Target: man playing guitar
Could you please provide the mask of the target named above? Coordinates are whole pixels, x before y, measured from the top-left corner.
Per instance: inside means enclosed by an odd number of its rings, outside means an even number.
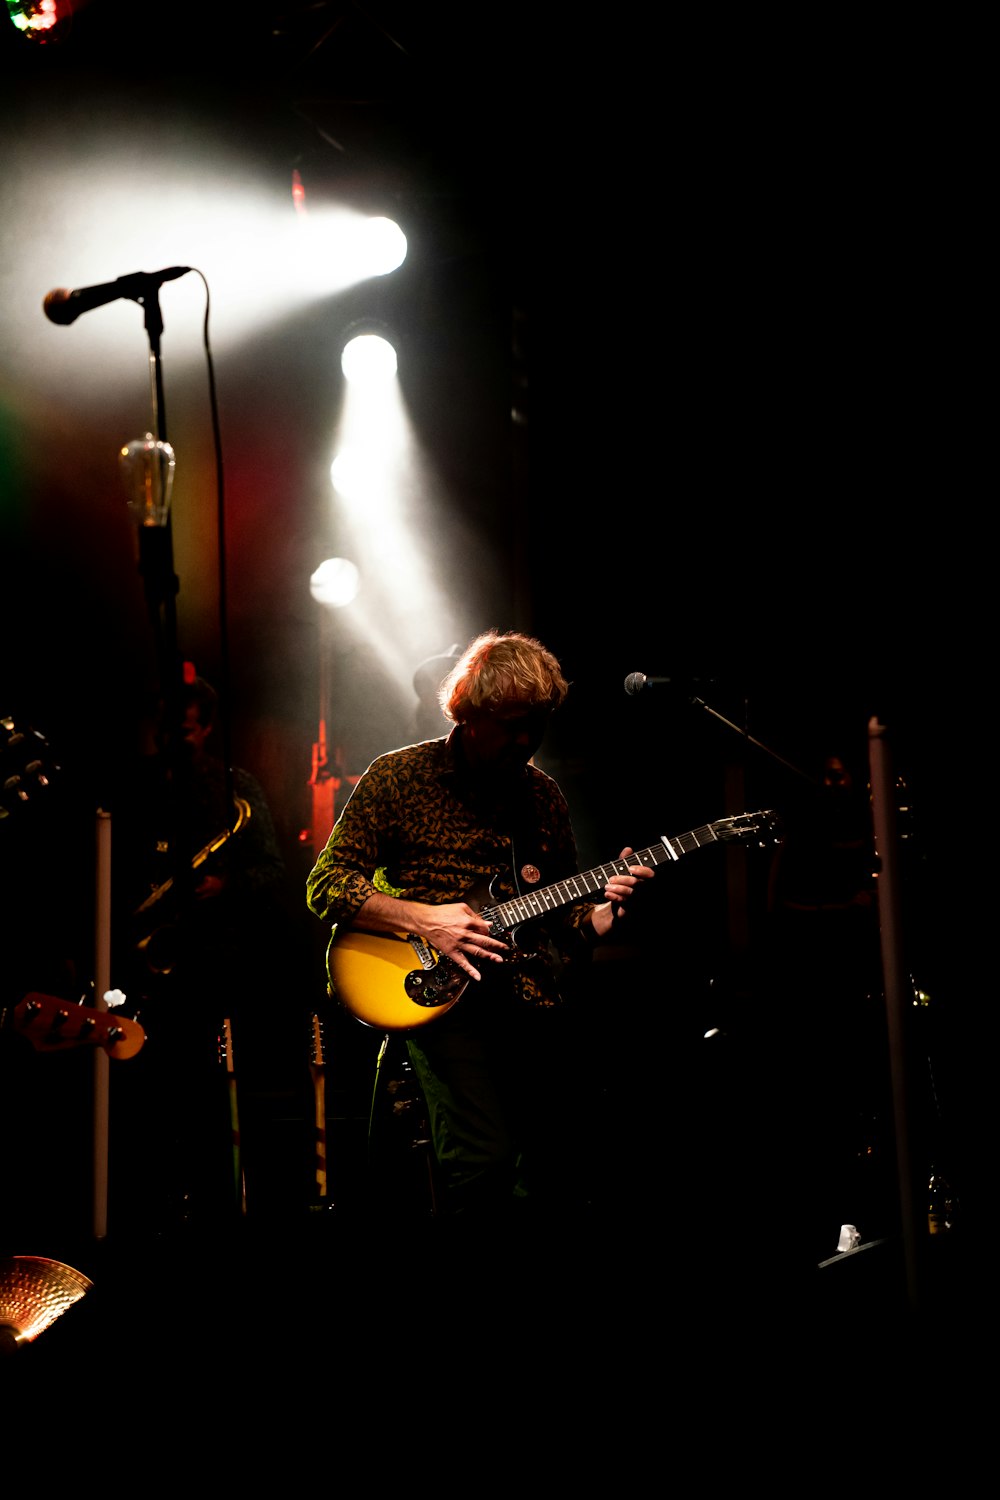
[[[569,690],[558,661],[541,643],[520,633],[488,631],[471,642],[440,686],[441,709],[454,726],[449,734],[379,756],[361,777],[307,880],[307,899],[313,914],[334,927],[330,951],[331,989],[338,994],[338,976],[364,996],[384,986],[398,993],[398,1010],[384,1025],[402,1031],[427,1104],[444,1212],[497,1223],[528,1207],[569,1207],[583,1186],[569,1169],[573,1130],[562,1051],[564,978],[621,923],[634,890],[655,871],[628,848],[602,874],[596,902],[575,889],[550,911],[533,909],[532,891],[547,905],[546,882],[574,876],[578,860],[569,809],[558,784],[532,762],[551,716]],[[482,905],[487,895],[513,897],[531,918],[528,941],[514,941]],[[367,1024],[382,1025],[378,1014],[349,1005]]]

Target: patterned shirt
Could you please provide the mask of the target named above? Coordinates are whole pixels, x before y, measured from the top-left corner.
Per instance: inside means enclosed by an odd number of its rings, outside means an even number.
[[[349,926],[356,913],[375,891],[434,905],[464,900],[477,909],[491,901],[509,900],[578,873],[577,852],[568,806],[558,784],[538,767],[528,764],[513,790],[491,790],[468,774],[459,751],[457,727],[448,737],[411,745],[378,757],[358,781],[307,881],[307,902],[314,914],[336,928]],[[519,953],[504,970],[515,996],[529,1003],[550,1007],[561,1000],[557,978],[564,965],[590,952],[583,930],[594,903],[573,901],[527,925],[516,935]]]

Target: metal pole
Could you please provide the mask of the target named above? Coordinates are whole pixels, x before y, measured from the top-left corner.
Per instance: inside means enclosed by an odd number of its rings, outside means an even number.
[[[111,919],[111,814],[99,808],[96,815],[96,880],[94,973],[95,977],[95,1007],[103,1012],[108,1008],[104,996],[110,989]],[[102,1046],[94,1050],[93,1167],[92,1229],[95,1239],[103,1239],[107,1233],[109,1134],[109,1056]]]
[[[894,775],[885,727],[873,717],[868,723],[869,758],[877,868],[877,889],[884,996],[886,1005],[901,1223],[908,1299],[912,1309],[918,1305],[918,1251],[911,1152],[905,1028],[906,972],[902,934],[899,853]]]

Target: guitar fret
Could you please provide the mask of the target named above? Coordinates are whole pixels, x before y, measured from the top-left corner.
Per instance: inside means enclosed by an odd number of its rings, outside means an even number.
[[[630,856],[573,876],[489,909],[481,913],[489,920],[497,920],[508,930],[522,921],[558,908],[575,900],[592,896],[607,884],[613,873],[624,873],[637,864],[646,864],[656,868],[663,858],[663,848],[655,846],[636,852]]]
[[[692,830],[670,841],[683,852],[691,852],[705,844],[718,841],[717,835],[711,825]]]

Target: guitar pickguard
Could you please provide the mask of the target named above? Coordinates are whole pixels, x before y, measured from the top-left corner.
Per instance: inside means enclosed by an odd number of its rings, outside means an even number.
[[[452,1003],[459,998],[469,981],[469,976],[449,960],[440,956],[430,967],[411,971],[404,980],[404,991],[412,1002],[423,1007],[438,1007]]]

